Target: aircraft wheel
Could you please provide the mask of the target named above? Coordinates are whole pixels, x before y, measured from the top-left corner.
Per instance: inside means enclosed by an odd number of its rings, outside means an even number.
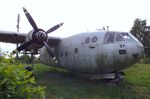
[[[33,68],[29,66],[26,66],[25,70],[28,72],[28,71],[31,72],[31,75],[28,77],[31,78],[34,76],[33,71],[32,73]]]
[[[26,66],[25,69],[28,71],[32,71],[33,70],[30,66]]]
[[[118,71],[117,73],[116,71],[114,79],[109,80],[107,84],[108,85],[118,85],[120,80],[121,80],[121,76]]]

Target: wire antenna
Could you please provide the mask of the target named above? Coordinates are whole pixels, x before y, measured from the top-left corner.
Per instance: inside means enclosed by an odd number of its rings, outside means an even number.
[[[17,32],[19,32],[20,25],[19,27],[20,23],[20,14],[18,14],[17,19],[17,26],[16,24],[17,28]]]
[[[17,18],[17,22],[16,29],[17,27],[17,32],[19,32],[20,26],[20,14],[18,14]],[[18,51],[16,54],[16,58],[18,59]],[[18,42],[16,45],[17,49],[18,47]]]

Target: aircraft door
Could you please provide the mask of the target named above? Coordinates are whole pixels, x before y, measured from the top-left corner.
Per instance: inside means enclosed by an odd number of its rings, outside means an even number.
[[[92,57],[93,59],[92,54],[93,56],[95,52],[96,54],[96,50],[93,49],[95,49],[95,45],[92,44],[91,46],[91,40],[90,36],[82,36],[77,40],[76,40],[75,44],[72,45],[74,45],[73,49],[74,61],[76,66],[79,66],[77,67],[79,72],[81,70],[83,72],[90,72],[92,70],[91,65],[92,67],[91,58],[93,61]]]
[[[114,61],[115,51],[115,45],[113,44],[104,44],[103,49],[103,53],[101,57],[101,61],[103,65],[102,65],[101,69],[102,67],[104,72],[105,71],[110,72],[106,70],[111,70],[111,68],[113,68]]]
[[[101,72],[106,71],[108,72],[113,70],[114,68],[114,58],[116,53],[115,52],[115,47],[116,47],[114,43],[115,39],[115,32],[107,32],[105,35],[104,39],[103,52],[99,60],[102,62],[100,63],[104,65],[100,66],[102,65],[98,66],[101,68]]]

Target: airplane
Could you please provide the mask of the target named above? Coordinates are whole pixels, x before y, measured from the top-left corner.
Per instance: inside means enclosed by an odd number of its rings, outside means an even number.
[[[23,7],[23,10],[29,22],[33,28],[29,33],[25,34],[26,33],[22,33],[7,31],[0,31],[0,42],[18,43],[22,44],[14,50],[13,53],[19,52],[23,50],[32,52],[32,55],[37,54],[39,49],[41,49],[40,54],[40,61],[44,64],[46,64],[50,66],[67,69],[67,70],[75,73],[92,75],[91,76],[91,77],[95,75],[103,75],[100,77],[104,78],[108,78],[113,76],[113,80],[118,83],[118,78],[120,81],[120,71],[129,67],[138,62],[144,55],[144,49],[142,43],[138,40],[130,33],[126,32],[112,31],[102,31],[88,32],[80,33],[70,37],[64,38],[60,38],[49,36],[47,35],[50,33],[56,30],[64,24],[62,23],[58,24],[46,31],[42,29],[38,28],[38,27],[33,19],[27,10]]]

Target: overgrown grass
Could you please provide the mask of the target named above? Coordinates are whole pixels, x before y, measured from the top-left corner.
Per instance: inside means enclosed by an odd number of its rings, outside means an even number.
[[[150,64],[137,64],[125,70],[125,72],[126,76],[124,78],[120,83],[118,86],[110,86],[106,85],[100,81],[94,81],[83,78],[72,76],[66,71],[61,69],[58,69],[47,66],[40,64],[36,64],[35,69],[35,73],[37,80],[38,84],[43,85],[47,87],[46,95],[46,99],[150,99]]]

